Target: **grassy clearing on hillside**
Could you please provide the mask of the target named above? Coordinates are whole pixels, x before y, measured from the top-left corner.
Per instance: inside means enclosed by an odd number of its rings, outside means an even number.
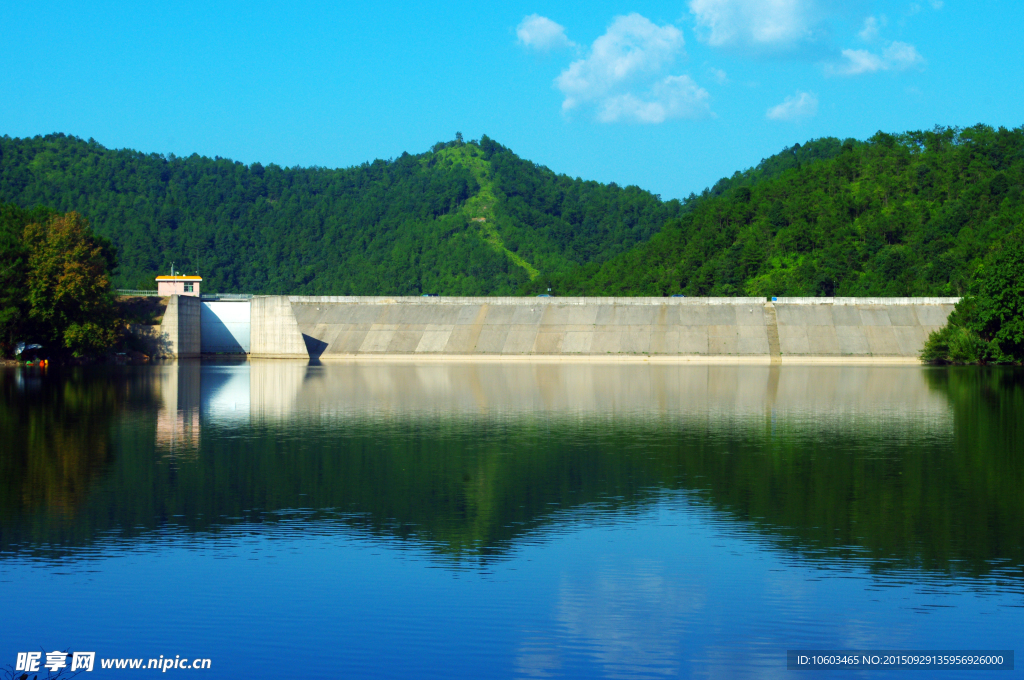
[[[497,252],[504,255],[526,271],[531,281],[539,276],[540,272],[523,257],[509,249],[500,235],[494,218],[496,201],[490,164],[476,145],[463,145],[440,150],[434,154],[443,162],[461,165],[470,171],[480,187],[479,191],[465,202],[459,212],[466,217],[470,225],[478,230],[480,237]]]

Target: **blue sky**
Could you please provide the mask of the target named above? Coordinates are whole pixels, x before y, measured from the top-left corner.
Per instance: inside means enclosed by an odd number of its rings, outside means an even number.
[[[0,133],[20,137],[59,131],[96,140],[108,147],[163,153],[217,155],[251,163],[338,167],[425,150],[461,131],[467,140],[487,134],[524,157],[571,176],[642,186],[666,198],[686,196],[793,143],[824,136],[867,138],[872,133],[979,123],[1010,127],[1024,125],[1024,49],[1024,10],[1015,2],[820,0],[533,1],[424,3],[230,2],[129,3],[125,2],[54,3],[45,1],[7,4],[0,43]]]

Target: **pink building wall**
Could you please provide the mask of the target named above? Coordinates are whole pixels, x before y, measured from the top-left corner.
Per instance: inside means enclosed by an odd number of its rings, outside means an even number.
[[[161,296],[178,295],[200,297],[200,291],[201,277],[195,276],[158,276],[156,280],[158,287],[158,294]]]

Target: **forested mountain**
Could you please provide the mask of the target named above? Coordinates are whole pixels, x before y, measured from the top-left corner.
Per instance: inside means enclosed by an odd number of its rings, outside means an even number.
[[[61,212],[80,211],[97,233],[111,240],[119,252],[115,286],[152,288],[155,274],[167,273],[172,262],[179,271],[204,275],[206,291],[308,294],[409,294],[490,295],[511,294],[540,273],[553,276],[589,262],[602,262],[652,237],[666,220],[683,213],[679,201],[663,202],[649,192],[569,178],[522,159],[485,136],[478,142],[439,143],[430,152],[343,169],[266,167],[195,155],[187,158],[107,149],[96,142],[60,135],[26,139],[0,138],[0,200],[28,208],[41,204]]]
[[[0,140],[0,199],[28,209],[41,205],[62,212],[78,211],[119,250],[115,286],[152,288],[153,277],[174,265],[182,273],[201,272],[207,291],[309,294],[401,294],[494,295],[545,292],[549,285],[556,295],[958,295],[967,291],[986,254],[1023,220],[1024,128],[995,130],[983,125],[890,135],[879,133],[865,142],[824,138],[791,147],[682,201],[666,201],[641,189],[573,179],[526,161],[493,140],[441,142],[425,153],[343,169],[266,167],[195,155],[187,158],[107,149],[95,142],[62,135]]]
[[[715,185],[720,196],[689,203],[684,216],[669,221],[657,236],[604,263],[591,263],[570,272],[529,283],[524,290],[537,293],[550,285],[556,295],[711,295],[868,296],[963,295],[981,272],[984,258],[1010,233],[1024,225],[1024,128],[997,130],[981,125],[965,129],[945,128],[894,135],[879,133],[862,144],[847,140],[837,150],[830,143],[814,164],[793,159],[777,175],[761,178],[752,170]]]
[[[691,193],[685,202],[685,210],[692,209],[701,204],[701,200],[721,196],[731,189],[742,186],[751,187],[764,181],[769,180],[789,170],[801,168],[819,161],[834,158],[842,152],[844,143],[848,146],[860,144],[857,140],[849,139],[844,142],[832,137],[811,140],[802,145],[798,143],[786,148],[766,159],[762,159],[758,165],[742,171],[737,171],[730,177],[720,179],[714,186],[707,188],[699,195]]]

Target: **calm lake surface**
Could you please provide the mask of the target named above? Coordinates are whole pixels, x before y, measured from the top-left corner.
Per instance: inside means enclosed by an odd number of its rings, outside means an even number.
[[[491,363],[324,364],[265,361],[68,370],[6,369],[0,374],[0,667],[13,666],[18,651],[85,650],[100,658],[209,657],[213,667],[194,676],[231,678],[638,678],[905,677],[906,671],[787,672],[787,649],[1020,649],[1024,620],[1024,373],[1015,369],[888,367]],[[1022,677],[1020,660],[1013,671],[918,673],[915,677]],[[98,668],[88,678],[139,674]]]

